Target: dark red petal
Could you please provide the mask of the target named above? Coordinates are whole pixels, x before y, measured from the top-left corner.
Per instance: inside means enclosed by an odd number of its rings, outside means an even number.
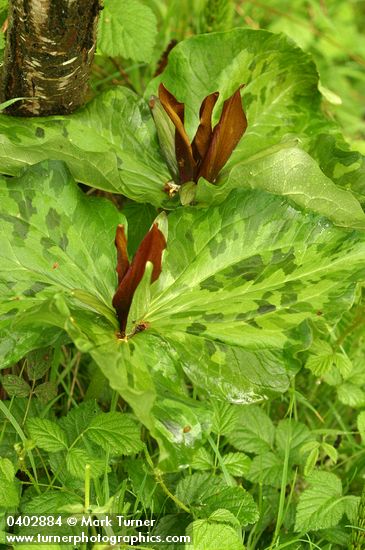
[[[161,83],[159,87],[159,98],[166,112],[175,126],[175,149],[181,183],[184,183],[193,179],[196,172],[196,163],[194,159],[189,139],[184,127],[184,104],[177,101],[175,97]]]
[[[195,160],[199,163],[205,158],[212,138],[212,126],[211,122],[212,114],[215,105],[219,95],[219,92],[214,92],[206,97],[203,102],[200,109],[200,123],[192,144],[192,148]]]
[[[222,113],[219,122],[214,128],[211,143],[208,151],[200,168],[198,177],[202,176],[208,181],[213,183],[216,179],[220,171],[227,161],[247,128],[247,120],[242,105],[240,93],[240,87],[231,97],[224,102]]]
[[[126,273],[129,268],[129,262],[127,250],[127,241],[124,228],[124,225],[118,225],[116,233],[115,244],[117,251],[117,266],[116,270],[118,275],[118,285],[120,284]]]
[[[120,283],[113,298],[113,306],[116,310],[120,326],[120,332],[124,338],[129,311],[132,303],[133,296],[143,276],[147,262],[150,261],[153,265],[153,269],[150,282],[154,282],[159,276],[161,272],[161,267],[162,253],[166,246],[166,241],[164,235],[159,229],[157,224],[153,224],[151,229],[144,238],[137,251],[127,272]]]

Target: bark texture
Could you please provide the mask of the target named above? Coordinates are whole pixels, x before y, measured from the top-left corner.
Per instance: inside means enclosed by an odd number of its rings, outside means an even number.
[[[91,65],[94,56],[99,12],[102,8],[100,0],[9,0],[9,25],[7,33],[7,42],[1,79],[1,91],[2,101],[17,97],[25,97],[30,99],[17,102],[6,110],[8,114],[23,116],[37,116],[55,114],[66,114],[73,111],[84,103],[87,89]]]

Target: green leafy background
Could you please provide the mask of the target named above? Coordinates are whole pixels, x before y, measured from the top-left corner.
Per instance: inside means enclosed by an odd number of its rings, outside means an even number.
[[[10,398],[0,402],[0,454],[1,530],[3,513],[16,508],[24,513],[82,513],[89,495],[91,513],[119,513],[161,518],[152,532],[163,535],[193,533],[195,550],[314,545],[323,550],[351,547],[362,545],[365,491],[360,500],[364,470],[365,413],[364,340],[364,237],[356,231],[363,228],[364,176],[362,161],[364,127],[362,2],[300,0],[294,5],[286,0],[243,3],[223,0],[125,0],[105,0],[91,85],[94,100],[70,117],[19,119],[0,115],[0,172],[17,177],[0,179],[0,366],[13,369],[1,377],[1,392]],[[193,136],[202,99],[211,91],[221,91],[214,117],[217,122],[223,101],[243,82],[242,98],[249,120],[248,130],[214,186],[201,179],[195,196],[196,206],[177,210],[180,198],[169,199],[162,187],[170,179],[147,103],[161,80],[186,106],[188,131]],[[116,286],[115,225],[128,222],[128,246],[131,257],[161,208],[174,211],[168,218],[168,242],[161,279],[149,286],[150,265],[135,297],[127,329],[132,332],[142,319],[149,327],[125,342],[116,340],[117,322],[110,302]],[[199,32],[210,33],[186,39],[171,52],[166,72],[151,81],[161,55],[172,37],[180,40]],[[105,200],[85,196],[74,181],[92,186],[86,193],[109,196],[122,212]],[[291,37],[253,29],[229,30],[235,25],[267,28]],[[0,23],[6,19],[7,1],[0,0]],[[66,162],[44,162],[24,172],[24,167],[52,158]],[[351,151],[333,120],[339,120]],[[88,491],[85,465],[89,463],[91,483]],[[0,543],[5,545],[5,533],[0,530]],[[291,40],[314,56],[302,52]]]

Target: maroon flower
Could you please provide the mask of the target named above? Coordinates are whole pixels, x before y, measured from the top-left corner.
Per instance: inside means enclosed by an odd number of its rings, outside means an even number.
[[[200,109],[200,123],[192,143],[190,142],[184,126],[184,104],[177,101],[175,97],[166,89],[164,85],[160,83],[159,90],[159,99],[165,111],[175,127],[175,153],[180,181],[177,183],[182,184],[190,181],[197,182],[199,178],[203,177],[211,183],[215,182],[221,169],[225,164],[247,128],[247,120],[242,105],[240,93],[240,88],[229,98],[224,102],[222,112],[218,123],[212,128],[212,115],[219,93],[215,92],[205,98]]]
[[[117,261],[118,287],[113,299],[112,304],[116,311],[119,322],[121,339],[125,337],[125,333],[129,311],[131,306],[134,294],[144,274],[147,261],[153,263],[153,268],[151,278],[151,282],[157,280],[161,272],[161,267],[162,253],[166,246],[166,241],[164,236],[155,222],[142,241],[131,263],[129,262],[127,250],[127,241],[123,225],[118,225],[116,233],[115,243],[117,250]]]

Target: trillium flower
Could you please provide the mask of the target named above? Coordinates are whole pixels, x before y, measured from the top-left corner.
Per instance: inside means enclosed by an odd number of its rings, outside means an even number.
[[[120,328],[120,337],[124,339],[126,330],[128,315],[131,307],[134,294],[143,277],[147,262],[151,262],[153,266],[151,277],[151,283],[159,278],[161,271],[162,254],[166,246],[166,240],[164,235],[158,227],[158,223],[154,223],[151,228],[142,241],[137,250],[131,263],[129,262],[127,250],[127,240],[123,225],[118,225],[116,233],[115,243],[117,250],[117,262],[118,286],[112,302],[117,314]]]
[[[217,91],[205,97],[200,109],[200,123],[194,138],[191,144],[184,126],[184,104],[180,102],[166,89],[164,85],[160,83],[159,90],[159,98],[152,97],[150,104],[157,128],[160,144],[175,182],[181,185],[187,182],[197,182],[201,176],[213,184],[215,182],[221,169],[226,163],[247,128],[247,120],[242,105],[240,93],[240,88],[224,102],[222,112],[218,123],[212,129],[212,113],[219,96]],[[161,115],[161,107],[168,116],[168,121]]]

